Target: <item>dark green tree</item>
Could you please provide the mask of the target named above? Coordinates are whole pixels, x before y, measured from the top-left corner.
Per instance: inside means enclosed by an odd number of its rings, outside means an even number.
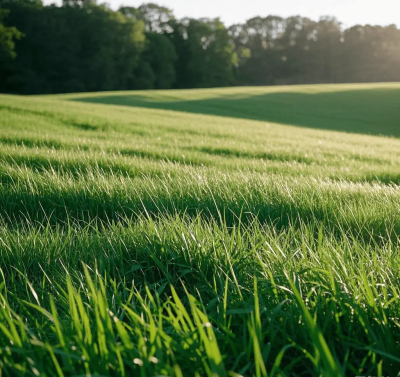
[[[65,1],[63,7],[51,6],[46,7],[33,5],[27,2],[14,0],[8,2],[11,10],[8,21],[24,33],[25,37],[16,46],[17,57],[6,73],[5,86],[7,91],[23,93],[49,93],[75,91],[88,91],[122,89],[128,88],[138,63],[145,41],[144,26],[142,22],[128,19],[119,12],[115,12],[103,5],[97,5],[91,1]]]
[[[203,87],[228,86],[234,84],[234,69],[237,62],[237,57],[227,29],[219,19],[201,19],[199,20],[189,19],[182,22],[183,27],[180,28],[181,38],[176,38],[182,45],[179,50],[183,52],[183,56],[185,60],[185,82],[181,81],[180,87]]]
[[[8,27],[3,24],[3,21],[7,16],[10,10],[6,9],[2,9],[0,6],[0,62],[10,58],[16,58],[15,45],[15,41],[20,39],[23,35],[17,28],[12,26]]]
[[[143,4],[137,8],[131,7],[121,7],[120,10],[126,17],[135,19],[143,21],[147,32],[158,33],[162,33],[170,29],[169,24],[170,21],[175,19],[175,18],[171,9],[152,3]]]
[[[174,45],[167,36],[167,31],[171,32],[172,30],[169,24],[174,18],[172,11],[167,8],[159,6],[155,4],[142,4],[139,8],[129,7],[124,7],[120,8],[120,12],[126,17],[131,20],[140,21],[144,23],[146,31],[146,42],[140,58],[140,63],[135,72],[135,78],[133,81],[133,87],[140,89],[164,89],[171,88],[175,81],[175,62],[177,57]]]
[[[171,41],[165,35],[152,32],[148,32],[146,35],[146,46],[142,56],[142,63],[147,63],[153,72],[154,78],[153,87],[157,89],[166,89],[171,88],[175,81],[175,68],[174,64],[176,59],[176,55],[175,48]]]
[[[0,15],[0,91],[15,93],[47,93],[131,89],[192,88],[237,85],[260,85],[344,82],[400,81],[400,30],[394,25],[386,26],[359,25],[346,29],[334,18],[325,17],[317,21],[298,16],[284,18],[275,16],[255,17],[242,24],[232,25],[228,30],[219,19],[189,19],[177,20],[170,9],[151,3],[136,7],[121,7],[119,11],[114,11],[104,4],[99,4],[94,0],[63,0],[62,6],[44,6],[40,0],[1,0]]]

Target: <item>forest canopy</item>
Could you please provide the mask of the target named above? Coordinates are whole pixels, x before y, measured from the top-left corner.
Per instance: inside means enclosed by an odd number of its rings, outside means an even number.
[[[242,24],[226,26],[218,19],[177,19],[170,9],[150,3],[136,7],[122,7],[116,11],[93,0],[64,0],[61,6],[52,5],[44,6],[41,0],[2,0],[0,7],[0,92],[30,94],[116,90],[217,87],[237,85],[260,85],[400,81],[400,31],[395,25],[383,26],[358,25],[345,29],[336,18],[323,17],[316,21],[300,16],[285,18],[273,16],[251,18]]]

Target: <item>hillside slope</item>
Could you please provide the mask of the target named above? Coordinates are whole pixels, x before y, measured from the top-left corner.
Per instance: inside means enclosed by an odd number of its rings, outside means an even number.
[[[167,91],[123,92],[87,93],[75,95],[63,95],[62,98],[86,102],[173,110],[194,113],[233,117],[295,125],[303,127],[392,136],[400,136],[400,83],[379,83],[377,84],[351,84],[248,87]]]

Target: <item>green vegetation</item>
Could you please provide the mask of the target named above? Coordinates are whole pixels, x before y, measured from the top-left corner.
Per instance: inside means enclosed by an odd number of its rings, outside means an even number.
[[[309,128],[318,128],[358,133],[375,134],[400,137],[399,119],[400,115],[400,84],[385,83],[367,85],[362,84],[286,86],[265,87],[245,87],[197,90],[129,92],[114,92],[95,94],[66,95],[61,97],[87,102],[162,109],[249,119],[266,121],[301,126]],[[383,125],[377,128],[377,124]]]
[[[0,367],[2,375],[63,376],[95,376],[118,375],[219,376],[359,375],[394,376],[400,371],[400,259],[399,252],[400,167],[399,115],[400,84],[211,89],[205,90],[92,93],[28,97],[0,95]]]
[[[254,85],[380,82],[400,82],[400,29],[395,25],[355,25],[347,28],[337,19],[327,16],[314,20],[302,16],[282,17],[274,15],[259,15],[239,24],[225,25],[219,18],[177,19],[171,9],[152,3],[143,4],[137,7],[123,5],[117,10],[97,0],[58,0],[58,4],[44,5],[42,0],[1,0],[0,25],[0,92],[15,94],[41,94],[124,90],[202,88]],[[293,98],[300,106],[304,98]],[[275,94],[278,103],[282,99]],[[302,125],[308,125],[305,118]]]

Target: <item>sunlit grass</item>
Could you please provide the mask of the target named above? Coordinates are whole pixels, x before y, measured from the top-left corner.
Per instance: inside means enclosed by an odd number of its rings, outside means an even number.
[[[65,376],[142,375],[195,376],[396,375],[400,368],[399,242],[400,214],[400,139],[362,135],[353,132],[392,134],[397,109],[375,106],[360,112],[337,112],[334,123],[353,121],[352,134],[322,130],[332,123],[321,123],[321,130],[267,122],[268,93],[299,93],[316,96],[351,92],[353,104],[398,89],[398,84],[214,89],[210,90],[113,93],[28,97],[0,96],[0,365],[2,375]],[[177,108],[171,103],[196,101],[195,107]],[[258,121],[242,112],[245,108],[258,112]],[[263,95],[252,108],[247,101],[255,95]],[[109,97],[126,98],[119,104],[110,105]],[[70,101],[87,98],[104,104]],[[316,127],[309,115],[302,119],[312,127]],[[224,116],[192,114],[203,107],[204,113]],[[136,95],[148,98],[138,105]],[[363,116],[367,128],[359,125]]]

